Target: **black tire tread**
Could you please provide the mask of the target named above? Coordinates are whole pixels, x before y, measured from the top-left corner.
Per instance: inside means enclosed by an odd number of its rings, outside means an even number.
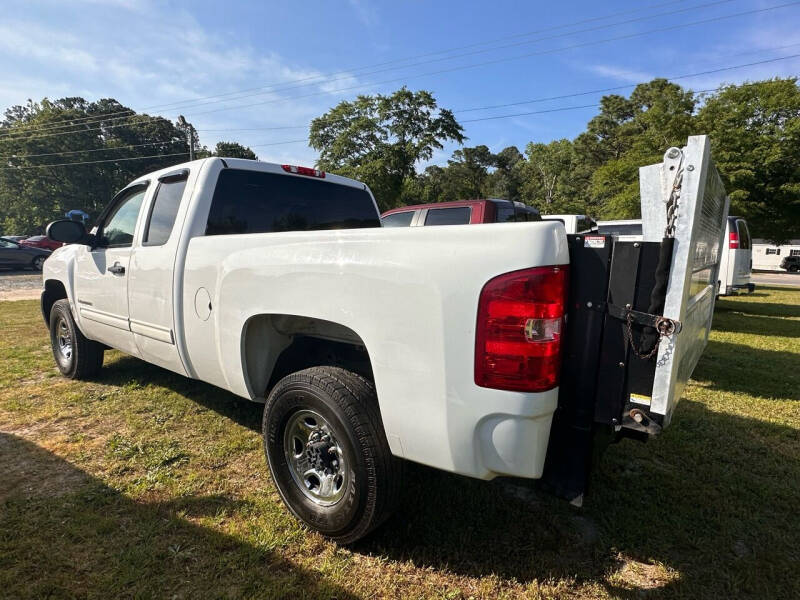
[[[379,411],[374,385],[363,377],[340,367],[326,366],[316,366],[288,375],[276,385],[267,402],[266,415],[277,390],[284,384],[300,382],[318,387],[330,396],[343,413],[344,421],[350,425],[367,459],[372,462],[367,477],[373,485],[368,486],[370,490],[362,516],[352,529],[340,535],[328,536],[339,543],[346,544],[354,542],[368,534],[383,523],[393,512],[399,501],[402,484],[403,466],[402,461],[393,456],[388,445]]]
[[[73,344],[73,362],[68,372],[61,371],[63,375],[71,379],[81,380],[91,378],[99,372],[103,364],[104,352],[104,346],[96,341],[86,338],[82,333],[75,322],[67,299],[62,299],[55,302],[51,310],[50,325],[51,331],[55,324],[56,311],[63,313],[66,317],[72,334]],[[54,356],[57,351],[53,346]]]

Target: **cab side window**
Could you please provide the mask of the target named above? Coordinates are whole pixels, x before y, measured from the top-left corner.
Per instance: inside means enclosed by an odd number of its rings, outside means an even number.
[[[451,207],[449,208],[443,208],[429,209],[426,216],[425,223],[426,226],[437,225],[450,225],[469,224],[471,216],[471,207]]]
[[[140,189],[123,198],[107,216],[102,227],[102,238],[104,247],[128,247],[132,245],[135,228],[145,193],[145,189]]]
[[[394,213],[387,215],[381,219],[382,225],[384,227],[405,227],[410,226],[415,213],[414,209],[409,211],[406,211]]]
[[[155,195],[144,234],[142,244],[146,246],[164,245],[171,235],[185,187],[188,179],[184,178],[161,181]]]

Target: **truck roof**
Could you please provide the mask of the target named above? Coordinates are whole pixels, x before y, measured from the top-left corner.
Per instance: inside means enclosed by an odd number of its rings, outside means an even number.
[[[216,157],[209,157],[170,166],[163,169],[145,174],[130,183],[126,187],[134,185],[185,169],[201,168],[204,164],[215,161],[221,161],[226,168],[232,168],[273,173],[296,177],[308,177],[306,175],[289,172],[285,167],[297,167],[293,165],[286,165],[256,160],[236,158]],[[363,189],[369,189],[365,184],[356,180],[327,172],[319,171],[322,175],[316,179],[331,183]]]

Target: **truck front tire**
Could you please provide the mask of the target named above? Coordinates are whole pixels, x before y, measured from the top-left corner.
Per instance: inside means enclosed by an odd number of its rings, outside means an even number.
[[[374,386],[367,380],[349,371],[334,367],[313,367],[290,375],[279,381],[268,397],[263,418],[263,432],[265,451],[273,480],[284,502],[293,514],[309,527],[340,543],[347,544],[362,538],[388,518],[399,499],[401,480],[401,461],[391,454],[380,417]]]
[[[68,299],[60,299],[53,304],[50,314],[50,332],[51,346],[56,364],[62,375],[72,379],[87,379],[97,374],[102,366],[104,350],[104,346],[85,337],[78,328],[73,318]]]

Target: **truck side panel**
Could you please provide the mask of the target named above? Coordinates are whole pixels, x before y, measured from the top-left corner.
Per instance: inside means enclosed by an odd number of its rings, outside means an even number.
[[[485,282],[499,274],[529,267],[568,263],[568,253],[562,224],[550,222],[501,224],[494,227],[398,228],[276,233],[229,236],[193,237],[187,244],[183,285],[183,333],[189,361],[200,378],[255,400],[265,392],[250,383],[265,379],[247,374],[244,335],[248,321],[258,315],[293,315],[332,322],[355,332],[369,353],[387,438],[394,454],[432,466],[487,479],[501,473],[538,478],[541,471],[558,390],[537,394],[493,390],[475,386],[473,374],[476,315],[479,294]],[[266,338],[263,345],[248,344],[269,354],[282,344]],[[249,364],[269,364],[267,359]]]

